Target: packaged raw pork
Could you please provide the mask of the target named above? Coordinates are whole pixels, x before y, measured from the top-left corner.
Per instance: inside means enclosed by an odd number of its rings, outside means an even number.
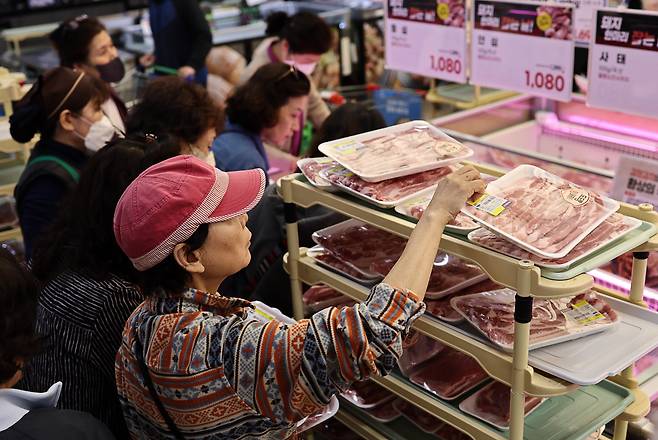
[[[473,151],[443,133],[438,129],[425,121],[411,121],[406,123],[369,132],[347,138],[321,144],[319,150],[339,163],[366,181],[377,182],[446,166],[464,160],[472,155]]]
[[[401,414],[398,408],[396,403],[402,400],[398,398],[394,398],[391,400],[389,400],[367,410],[367,412],[372,418],[381,423],[388,423],[398,418]]]
[[[529,350],[551,345],[609,329],[619,320],[615,311],[593,291],[589,292],[572,297],[553,299],[535,298],[533,302],[533,313],[530,329]],[[514,333],[514,316],[515,294],[513,290],[507,288],[454,298],[451,301],[452,306],[485,336],[495,344],[507,351],[513,351]]]
[[[403,353],[398,362],[398,365],[403,374],[409,376],[414,369],[426,361],[434,357],[447,346],[438,341],[412,329],[410,333],[404,341],[403,346]]]
[[[446,346],[435,356],[409,372],[410,381],[446,400],[451,400],[457,398],[480,383],[488,378],[487,374],[473,358],[459,351]]]
[[[426,294],[426,299],[438,299],[447,296],[464,288],[480,282],[487,278],[486,274],[476,265],[468,263],[457,257],[441,252],[437,256],[431,274]],[[399,258],[398,256],[373,262],[370,267],[370,271],[385,277],[395,264]]]
[[[458,297],[491,290],[499,289],[501,286],[489,279],[463,289],[458,292],[442,298],[433,300],[425,298],[426,309],[425,313],[446,322],[453,323],[457,323],[464,320],[463,316],[451,306],[451,299]]]
[[[332,183],[340,189],[378,206],[386,208],[392,208],[410,198],[416,197],[418,193],[435,186],[444,177],[454,170],[450,167],[444,167],[378,182],[367,182],[342,166],[337,166],[324,169],[320,174],[323,179]]]
[[[334,188],[332,184],[321,177],[320,173],[324,170],[335,166],[339,164],[328,157],[321,157],[317,158],[305,158],[297,161],[297,165],[307,179],[315,186],[322,189],[329,190]]]
[[[311,314],[331,306],[338,306],[349,305],[355,302],[352,299],[346,296],[330,287],[323,285],[315,285],[310,287],[307,291],[303,293],[303,300],[305,311]]]
[[[416,406],[405,401],[398,399],[395,403],[400,413],[410,422],[426,433],[431,434],[435,434],[440,440],[472,440],[471,437]]]
[[[385,388],[381,387],[371,380],[367,380],[362,382],[354,382],[351,387],[342,393],[342,396],[350,402],[363,409],[367,409],[372,408],[394,399],[395,395]]]
[[[506,430],[509,429],[510,419],[510,387],[499,382],[495,381],[481,389],[463,401],[459,406],[461,410],[478,418],[500,429]],[[542,398],[530,396],[525,396],[525,417],[529,414],[543,402]]]
[[[595,252],[634,229],[638,228],[642,224],[640,220],[614,213],[592,231],[564,257],[556,259],[549,259],[538,256],[521,248],[514,243],[484,228],[480,228],[468,234],[469,240],[482,246],[515,258],[531,260],[540,266],[555,269],[565,268]]]
[[[316,246],[307,250],[307,255],[312,258],[321,265],[334,271],[352,280],[365,285],[371,285],[381,280],[380,276],[376,275],[372,278],[370,274],[365,274],[352,265],[335,256],[326,250],[321,246]]]
[[[381,278],[380,274],[374,272],[369,268],[373,262],[381,261],[390,257],[397,259],[402,253],[406,244],[406,239],[384,231],[375,227],[354,219],[346,221],[313,233],[313,240],[333,255],[352,265],[364,274],[372,278]]]
[[[592,231],[619,208],[618,202],[578,186],[538,168],[530,165],[522,165],[488,185],[486,194],[476,201],[473,206],[465,206],[462,211],[487,227],[534,254],[547,258],[555,259],[563,257],[568,253]]]

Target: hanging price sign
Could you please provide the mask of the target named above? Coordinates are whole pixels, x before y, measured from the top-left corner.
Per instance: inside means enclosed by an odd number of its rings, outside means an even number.
[[[513,90],[563,101],[570,100],[572,90],[574,49],[573,32],[573,7],[569,5],[555,5],[519,2],[506,2],[490,0],[475,0],[473,9],[474,25],[471,49],[471,82],[478,85]]]
[[[622,156],[618,164],[616,171],[611,195],[616,199],[633,204],[650,203],[658,207],[658,161],[642,158],[630,156]]]
[[[633,113],[658,118],[658,87],[656,83],[658,68],[658,13],[620,11],[607,9],[596,11],[595,34],[591,46],[588,73],[589,82],[587,100],[588,105]]]
[[[460,83],[466,83],[466,32],[465,28],[466,16],[465,0],[387,0],[385,25],[386,63],[387,68]]]

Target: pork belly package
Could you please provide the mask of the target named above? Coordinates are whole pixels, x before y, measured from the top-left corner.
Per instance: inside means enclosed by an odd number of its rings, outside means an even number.
[[[395,207],[396,212],[411,218],[420,219],[430,202],[435,191],[433,190],[426,190],[413,197],[410,198],[401,203],[397,204]],[[446,227],[446,231],[457,233],[466,234],[480,227],[478,224],[468,216],[460,212]]]
[[[418,173],[377,182],[367,182],[342,166],[338,165],[324,169],[319,173],[322,179],[330,182],[338,188],[377,206],[385,208],[392,208],[410,198],[416,197],[420,192],[436,186],[438,181],[452,172],[452,167],[443,167]]]
[[[539,256],[551,259],[556,259],[564,257],[593,230],[620,208],[618,202],[576,185],[532,165],[522,165],[488,185],[486,194],[462,209],[462,211],[486,227],[523,248]]]
[[[338,162],[364,180],[371,182],[377,182],[446,166],[459,162],[473,155],[473,150],[451,138],[426,121],[411,121],[405,123],[321,144],[318,148],[322,153]]]
[[[363,285],[370,286],[382,280],[382,278],[375,274],[365,273],[357,268],[352,264],[346,262],[327,251],[323,247],[319,245],[309,249],[306,254],[319,264],[345,277]]]
[[[619,321],[618,315],[606,302],[593,291],[571,297],[552,299],[534,298],[532,319],[530,326],[529,350],[563,342],[610,329]],[[450,303],[458,312],[494,344],[509,352],[513,351],[514,335],[514,319],[515,291],[508,288],[453,298]]]
[[[566,268],[578,261],[592,254],[629,232],[641,226],[642,222],[637,219],[614,213],[598,226],[570,251],[566,256],[556,259],[549,259],[538,256],[521,248],[514,243],[484,228],[480,228],[468,234],[469,240],[479,245],[515,258],[531,260],[539,266],[556,270]]]
[[[480,419],[502,430],[509,430],[510,418],[510,387],[499,382],[494,381],[476,392],[463,401],[459,406],[462,411]],[[525,411],[524,415],[526,416],[536,409],[544,401],[541,397],[525,396]]]
[[[328,157],[320,157],[316,158],[304,158],[297,161],[297,165],[304,175],[312,185],[325,190],[332,190],[336,188],[329,182],[321,177],[320,173],[324,170],[335,166],[339,164]]]

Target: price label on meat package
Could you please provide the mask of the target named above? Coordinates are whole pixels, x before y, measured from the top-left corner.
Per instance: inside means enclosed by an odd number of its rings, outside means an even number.
[[[658,207],[658,161],[630,156],[622,156],[619,161],[616,171],[611,195],[616,199],[633,204],[650,203]]]
[[[573,6],[487,0],[475,0],[473,11],[474,25],[471,48],[471,83],[479,85],[512,90],[567,102],[571,98],[574,54],[573,27]]]
[[[607,9],[596,10],[595,30],[590,51],[588,74],[589,83],[587,98],[588,105],[658,118],[658,87],[656,83],[656,75],[658,71],[658,13],[622,11]]]
[[[501,214],[510,203],[508,200],[488,194],[485,194],[475,200],[466,202],[470,205],[478,209],[488,213],[493,216],[497,216]]]
[[[385,42],[386,47],[385,54],[387,68],[460,83],[466,83],[466,9],[465,0],[387,0]]]
[[[606,317],[588,302],[583,300],[571,305],[571,307],[562,311],[566,318],[579,325],[588,325]]]

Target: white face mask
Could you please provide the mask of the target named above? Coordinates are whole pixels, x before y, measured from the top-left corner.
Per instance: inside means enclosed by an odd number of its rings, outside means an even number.
[[[207,153],[205,150],[197,148],[191,145],[190,144],[191,155],[192,155],[202,160],[207,164],[213,167],[217,166],[216,165],[214,153],[211,149]]]
[[[85,137],[76,132],[75,133],[77,136],[84,140],[85,147],[92,152],[96,152],[106,145],[107,143],[113,139],[116,134],[116,130],[110,121],[104,114],[99,121],[92,122],[85,118],[80,116],[81,119],[90,125],[89,131]]]
[[[295,67],[301,72],[305,74],[306,76],[310,76],[313,72],[317,64],[316,62],[308,63],[300,63],[294,60],[295,59],[291,59],[289,60],[285,60],[285,64],[291,65]]]

